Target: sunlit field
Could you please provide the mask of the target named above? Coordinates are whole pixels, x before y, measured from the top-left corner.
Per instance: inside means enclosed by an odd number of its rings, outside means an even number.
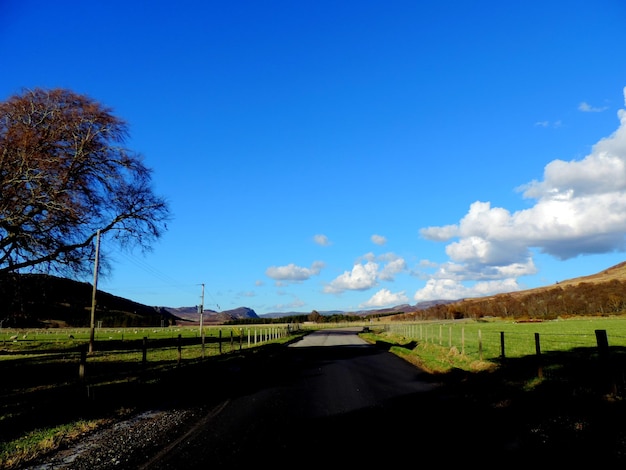
[[[128,361],[178,361],[182,359],[194,359],[249,348],[274,341],[283,340],[293,332],[294,327],[290,325],[249,325],[244,326],[203,326],[202,330],[198,327],[130,328],[95,328],[93,350],[89,360]],[[73,352],[77,354],[86,350],[90,342],[91,329],[87,328],[69,328],[65,329],[0,329],[0,348],[4,354],[0,354],[0,361],[14,359],[21,354],[31,357],[38,354],[45,355]]]
[[[614,317],[610,318],[598,317],[586,318],[580,318],[526,323],[500,320],[478,321],[467,320],[438,322],[434,321],[397,324],[385,324],[384,328],[387,332],[419,342],[433,344],[448,348],[455,348],[462,354],[484,360],[492,360],[502,356],[502,342],[504,342],[504,355],[509,358],[533,355],[538,352],[561,351],[568,351],[576,348],[597,346],[596,330],[605,330],[609,346],[626,346],[626,317]]]

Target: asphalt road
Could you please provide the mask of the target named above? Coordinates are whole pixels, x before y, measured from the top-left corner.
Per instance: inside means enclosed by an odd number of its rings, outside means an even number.
[[[369,468],[375,465],[399,465],[403,462],[426,463],[435,460],[443,464],[466,463],[483,447],[492,448],[492,434],[498,437],[499,429],[485,429],[488,424],[484,417],[457,403],[447,403],[444,395],[436,393],[438,386],[429,375],[382,348],[368,344],[357,336],[358,329],[335,329],[315,332],[289,347],[277,362],[276,370],[267,370],[268,379],[261,381],[256,388],[224,401],[214,408],[184,438],[174,443],[141,468],[153,470],[171,469],[252,468],[260,465],[272,468],[290,468],[323,466],[363,465]],[[506,448],[508,440],[495,439],[499,449]]]

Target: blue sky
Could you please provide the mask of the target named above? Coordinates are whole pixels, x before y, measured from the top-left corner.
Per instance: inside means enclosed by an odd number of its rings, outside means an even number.
[[[456,299],[536,287],[597,272],[624,261],[626,222],[626,56],[620,52],[626,42],[626,4],[620,0],[569,1],[272,1],[66,1],[0,0],[0,100],[4,100],[26,88],[67,88],[96,99],[129,123],[128,147],[142,154],[153,173],[154,192],[168,199],[173,217],[164,235],[147,254],[123,252],[104,236],[100,247],[115,261],[110,276],[99,278],[99,289],[149,305],[177,307],[200,304],[203,283],[205,308],[222,311],[246,305],[259,314],[290,311],[359,310],[437,299]]]

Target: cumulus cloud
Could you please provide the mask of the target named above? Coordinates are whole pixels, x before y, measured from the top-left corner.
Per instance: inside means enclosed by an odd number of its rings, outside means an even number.
[[[272,266],[266,269],[266,274],[267,276],[277,281],[296,282],[300,282],[306,280],[315,275],[318,275],[324,267],[324,263],[320,261],[315,261],[310,268],[308,268],[297,266],[293,263],[285,266]]]
[[[359,263],[354,265],[351,271],[346,271],[324,287],[324,292],[329,293],[339,293],[348,290],[366,290],[373,287],[377,284],[377,276],[378,264],[371,261],[369,261],[363,264]]]
[[[327,236],[322,234],[315,234],[313,238],[315,243],[322,246],[327,246],[331,244],[331,243]]]
[[[382,289],[377,292],[367,301],[358,306],[362,308],[379,307],[388,307],[406,303],[410,300],[408,298],[405,294],[405,291],[394,293],[387,289]]]
[[[454,264],[441,265],[437,276],[415,295],[415,299],[458,298],[493,288],[495,293],[501,286],[514,291],[517,277],[536,272],[532,259],[532,248],[562,260],[582,255],[626,250],[626,110],[619,110],[618,115],[620,123],[616,131],[593,146],[590,154],[579,160],[554,160],[545,166],[542,180],[531,182],[518,188],[525,198],[534,200],[532,207],[514,212],[479,201],[472,203],[468,212],[457,224],[423,228],[420,232],[425,239],[448,242],[446,253]],[[484,284],[465,287],[460,282],[469,279],[494,279]]]
[[[371,236],[371,241],[376,244],[381,246],[385,244],[387,241],[386,237],[379,235],[375,234]]]
[[[346,271],[325,286],[324,293],[340,293],[347,290],[366,290],[376,286],[379,280],[384,281],[393,281],[396,274],[406,271],[407,267],[406,261],[393,253],[385,253],[377,256],[372,253],[367,253],[361,257],[361,260],[356,262],[351,271]]]
[[[396,257],[396,258],[386,263],[380,271],[378,275],[379,279],[387,281],[393,281],[396,274],[403,272],[407,269],[406,261],[402,258]]]
[[[455,300],[464,298],[479,297],[501,293],[516,291],[520,289],[520,287],[515,279],[509,279],[478,282],[471,286],[467,286],[453,279],[429,279],[425,287],[417,291],[414,296],[414,300],[418,302],[430,300]]]

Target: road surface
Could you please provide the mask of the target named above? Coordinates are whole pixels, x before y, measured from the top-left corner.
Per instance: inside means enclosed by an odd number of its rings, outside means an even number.
[[[475,452],[472,422],[463,423],[451,422],[450,418],[463,419],[454,408],[432,393],[438,387],[427,374],[382,348],[368,344],[357,336],[358,328],[319,330],[290,346],[281,359],[279,373],[267,373],[274,378],[251,391],[223,402],[209,413],[188,436],[166,449],[141,468],[149,470],[219,468],[253,468],[261,465],[270,468],[312,468],[318,465],[397,465],[401,462],[428,462],[435,456],[443,463],[468,460],[457,453],[469,449]]]

